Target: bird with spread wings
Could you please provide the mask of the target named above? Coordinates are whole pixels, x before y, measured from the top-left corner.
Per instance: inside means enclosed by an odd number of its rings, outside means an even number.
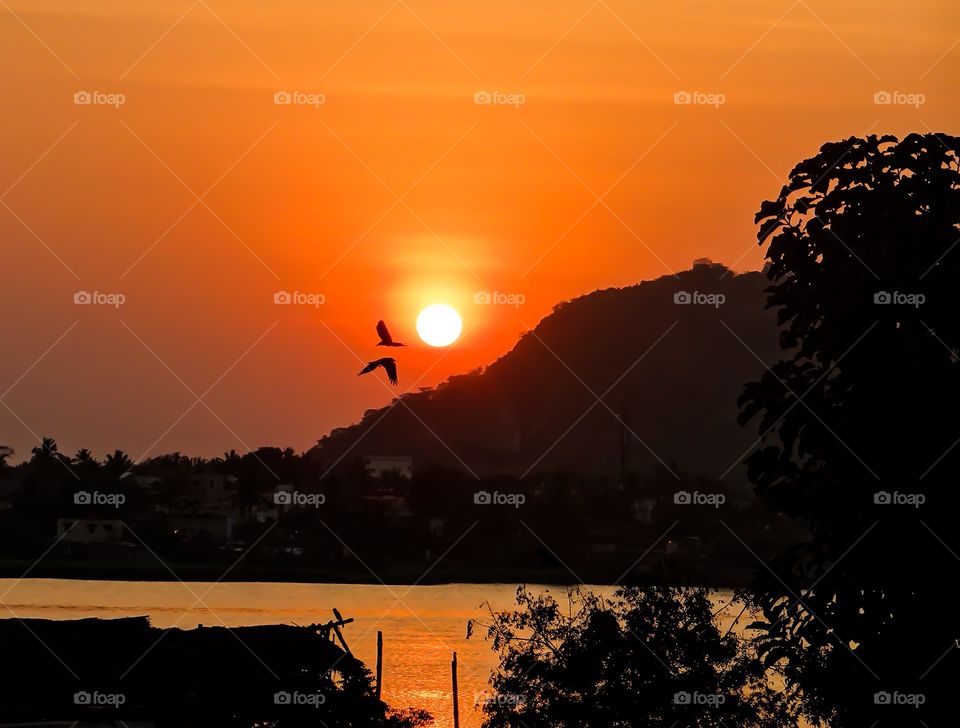
[[[397,368],[395,359],[391,357],[387,357],[369,362],[358,374],[358,376],[371,372],[382,366],[386,372],[389,380],[392,385],[397,385],[398,381],[397,374]]]

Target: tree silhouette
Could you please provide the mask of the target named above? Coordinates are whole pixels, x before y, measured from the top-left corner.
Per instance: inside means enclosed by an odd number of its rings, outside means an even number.
[[[50,461],[59,457],[57,442],[53,438],[43,437],[39,445],[31,449],[32,458],[30,462],[37,463],[41,463]]]
[[[24,491],[29,493],[31,499],[48,507],[64,501],[77,484],[79,477],[70,464],[70,458],[59,452],[57,443],[53,438],[43,437],[39,445],[31,448],[31,457],[25,468]]]
[[[15,452],[13,448],[5,445],[0,445],[0,472],[5,470],[10,467],[7,461]]]
[[[912,721],[954,710],[950,677],[957,669],[955,643],[960,627],[944,600],[943,586],[957,574],[957,490],[953,480],[960,462],[960,369],[954,348],[960,343],[960,321],[955,314],[960,252],[953,250],[960,238],[960,138],[940,134],[911,134],[901,141],[891,136],[856,138],[824,145],[818,154],[796,165],[776,200],[764,201],[756,217],[761,245],[767,240],[768,307],[777,308],[784,358],[743,390],[741,422],[757,421],[762,444],[747,460],[750,478],[769,505],[807,523],[811,539],[788,552],[758,585],[757,603],[767,621],[760,642],[768,663],[783,662],[788,680],[803,691],[810,717],[844,727],[909,717]]]
[[[74,460],[77,464],[81,463],[96,462],[90,450],[86,448],[80,448],[74,456]]]
[[[96,479],[100,471],[100,464],[93,456],[90,450],[86,448],[81,448],[73,457],[71,461],[75,472],[85,484]]]
[[[517,590],[517,611],[492,613],[486,636],[500,655],[500,665],[490,681],[495,692],[482,701],[485,728],[589,728],[694,726],[698,728],[732,726],[783,728],[796,724],[791,698],[771,687],[762,667],[736,636],[721,632],[713,619],[712,606],[705,590],[622,587],[609,600],[590,592],[568,591],[569,604],[562,604],[549,594],[532,594],[522,587]],[[473,621],[468,626],[468,638],[473,631]]]
[[[132,462],[128,455],[121,450],[115,450],[114,452],[107,455],[104,464],[107,470],[115,477],[119,477],[129,470],[132,465]]]

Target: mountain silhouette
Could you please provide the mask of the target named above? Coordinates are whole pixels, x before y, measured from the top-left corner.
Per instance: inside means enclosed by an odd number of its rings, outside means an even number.
[[[765,277],[759,272],[735,274],[722,265],[700,260],[689,270],[624,288],[600,290],[560,304],[532,330],[522,335],[512,350],[482,370],[452,377],[434,389],[407,394],[386,407],[367,411],[358,424],[336,429],[319,440],[311,455],[326,465],[364,455],[383,454],[411,456],[415,467],[442,465],[471,470],[477,474],[565,471],[618,479],[622,470],[640,476],[662,466],[718,477],[726,473],[732,483],[745,482],[739,463],[757,435],[736,425],[736,401],[744,383],[752,381],[780,356],[775,313],[764,309]]]

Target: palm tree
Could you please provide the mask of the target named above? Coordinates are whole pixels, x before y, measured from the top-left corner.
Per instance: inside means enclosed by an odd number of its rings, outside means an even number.
[[[132,461],[126,453],[119,449],[110,454],[108,454],[105,459],[104,466],[107,473],[111,478],[119,479],[131,469],[133,465]]]
[[[91,451],[86,448],[80,448],[74,456],[74,462],[78,463],[78,464],[91,462],[96,462],[92,455]]]
[[[99,463],[92,455],[91,451],[86,448],[81,448],[73,457],[72,462],[81,478],[85,479],[94,477],[99,469]]]
[[[43,471],[55,463],[64,467],[66,471],[73,473],[70,463],[70,458],[60,453],[55,439],[47,437],[42,437],[40,445],[31,449],[32,456],[29,464],[36,470]]]
[[[32,456],[28,464],[27,473],[37,498],[48,505],[53,504],[66,496],[80,478],[71,466],[70,459],[59,453],[56,441],[52,438],[43,437],[39,446],[32,448]]]
[[[39,464],[53,460],[58,454],[58,446],[54,438],[42,437],[40,446],[31,449],[32,457],[30,462]]]

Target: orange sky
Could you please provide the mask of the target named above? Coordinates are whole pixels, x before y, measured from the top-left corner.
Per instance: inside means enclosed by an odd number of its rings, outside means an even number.
[[[426,386],[492,361],[563,299],[684,269],[704,255],[743,271],[761,265],[752,220],[761,199],[774,195],[793,163],[813,153],[822,142],[868,132],[957,131],[960,6],[951,0],[832,3],[825,0],[632,3],[621,0],[332,2],[315,0],[268,3],[233,0],[106,1],[0,0],[0,129],[0,232],[5,276],[0,295],[5,330],[0,379],[0,440],[24,455],[40,433],[57,437],[63,450],[123,448],[134,457],[177,450],[206,456],[270,443],[305,448],[332,427],[349,423],[392,397],[380,379],[354,377],[362,361],[377,355],[373,324],[384,316],[398,338],[415,344],[414,319],[422,305],[444,300],[462,311],[466,334],[447,352],[420,344],[402,352],[401,387]],[[273,305],[278,290],[323,294],[321,307]],[[474,305],[478,290],[523,294],[520,307]],[[124,294],[120,307],[73,304],[79,290]],[[522,106],[474,104],[477,91],[524,95]],[[321,105],[276,105],[276,91],[324,95]],[[922,104],[875,104],[877,91],[922,94]],[[674,104],[675,92],[721,94],[723,104]],[[74,104],[74,93],[123,94],[123,104]]]

